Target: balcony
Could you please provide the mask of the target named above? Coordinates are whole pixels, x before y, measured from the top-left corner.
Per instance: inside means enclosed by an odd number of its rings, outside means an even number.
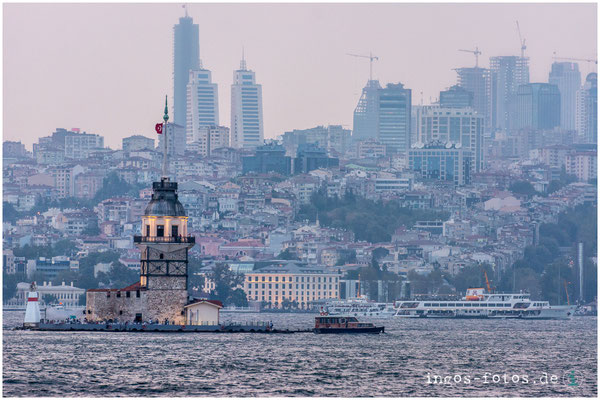
[[[195,236],[190,235],[188,236],[165,236],[161,237],[155,236],[145,236],[135,235],[133,239],[134,243],[190,243],[195,244]]]

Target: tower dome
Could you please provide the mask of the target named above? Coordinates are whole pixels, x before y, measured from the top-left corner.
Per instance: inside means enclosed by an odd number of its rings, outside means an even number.
[[[145,216],[154,216],[158,217],[165,216],[178,217],[186,215],[183,205],[179,202],[177,192],[177,182],[170,182],[164,179],[159,182],[153,182],[153,192],[151,201],[148,204],[144,213]]]

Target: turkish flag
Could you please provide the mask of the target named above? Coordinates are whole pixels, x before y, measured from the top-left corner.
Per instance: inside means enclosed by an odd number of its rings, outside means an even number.
[[[162,134],[163,126],[163,124],[162,123],[158,123],[155,125],[155,129],[158,134]]]

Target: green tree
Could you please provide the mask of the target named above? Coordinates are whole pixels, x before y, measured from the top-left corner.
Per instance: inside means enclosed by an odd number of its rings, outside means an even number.
[[[232,305],[232,298],[235,288],[243,282],[244,276],[233,272],[225,263],[217,263],[209,275],[209,279],[214,282],[215,288],[213,294],[214,298],[223,302],[224,305]],[[234,296],[240,296],[239,292]]]
[[[295,252],[293,252],[289,247],[284,250],[280,252],[276,258],[282,260],[299,260]]]
[[[537,192],[531,183],[526,181],[516,181],[509,186],[509,190],[514,193],[517,194],[521,194],[530,197],[541,194]]]
[[[16,220],[20,218],[20,214],[11,203],[4,201],[3,204],[3,221],[13,223],[13,225],[16,221]]]
[[[3,271],[3,301],[5,302],[12,299],[16,295],[17,291],[17,284],[20,282],[26,282],[26,276],[23,274],[9,274]]]

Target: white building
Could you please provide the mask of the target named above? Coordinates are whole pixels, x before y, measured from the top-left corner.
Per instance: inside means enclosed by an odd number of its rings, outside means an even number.
[[[575,175],[580,182],[586,182],[597,177],[597,153],[594,151],[588,151],[586,152],[578,152],[569,154],[566,156],[565,163],[566,173],[570,175]]]
[[[98,134],[78,133],[73,132],[70,134],[66,135],[64,139],[65,151],[65,158],[78,159],[86,159],[92,151],[102,149],[104,144],[104,138]]]
[[[58,303],[62,303],[66,307],[75,307],[79,305],[79,300],[81,296],[85,296],[85,289],[74,287],[72,282],[68,286],[63,281],[61,285],[53,285],[49,282],[43,282],[43,285],[36,286],[41,302],[45,302],[46,300],[51,298]],[[21,282],[17,284],[17,293],[14,299],[8,303],[12,306],[26,306],[27,302],[27,294],[30,288],[30,283]]]
[[[417,114],[417,124],[416,133],[417,141],[424,144],[435,142],[459,144],[473,153],[475,162],[473,166],[475,172],[483,170],[483,137],[484,121],[483,116],[477,114],[477,112],[471,108],[451,108],[435,106],[422,106]]]
[[[203,156],[211,156],[214,149],[225,147],[229,147],[229,138],[230,132],[229,128],[222,126],[217,126],[214,125],[210,126],[203,126],[193,132],[191,138],[188,134],[188,143],[187,150],[197,153]]]
[[[186,132],[183,126],[172,123],[168,123],[167,134],[167,151],[171,159],[175,156],[180,156],[184,155],[186,148]],[[159,138],[157,150],[161,153],[163,152],[163,142],[165,134],[158,134],[158,138]]]
[[[234,71],[234,82],[231,88],[231,141],[232,147],[241,148],[254,148],[263,144],[264,136],[262,102],[262,86],[256,83],[254,72],[246,68],[246,61],[242,59],[239,70]]]
[[[187,104],[186,131],[187,143],[191,143],[198,134],[199,129],[206,126],[215,126],[219,125],[218,92],[218,88],[216,83],[212,83],[211,71],[205,69],[189,70],[189,80],[187,86]]]

